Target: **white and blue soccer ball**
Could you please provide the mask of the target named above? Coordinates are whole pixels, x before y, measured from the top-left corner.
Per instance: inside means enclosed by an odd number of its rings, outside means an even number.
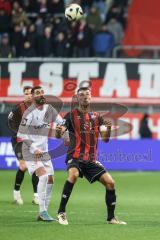
[[[82,18],[83,16],[83,11],[80,5],[76,4],[72,4],[68,6],[65,10],[65,17],[70,21],[76,21]]]

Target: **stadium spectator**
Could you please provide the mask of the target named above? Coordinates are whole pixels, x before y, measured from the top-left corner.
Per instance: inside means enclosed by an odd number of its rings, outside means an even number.
[[[114,18],[118,20],[117,21],[122,23],[123,27],[125,26],[124,10],[124,8],[116,3],[115,5],[114,3],[112,7],[111,7],[106,15],[106,18],[105,23],[108,23],[110,19]]]
[[[64,12],[64,1],[62,0],[48,0],[48,5],[49,13],[56,14],[63,14]]]
[[[144,115],[140,123],[139,133],[141,138],[152,138],[152,133],[149,126],[148,121],[149,115],[148,114],[144,114]]]
[[[122,39],[124,35],[124,33],[122,25],[120,22],[118,22],[116,18],[111,18],[108,23],[107,26],[108,31],[112,33],[114,37],[115,43],[117,45],[121,44]]]
[[[23,57],[35,57],[36,55],[36,53],[33,47],[32,46],[31,42],[27,39],[26,39],[23,44],[23,48],[21,50],[20,56]]]
[[[66,57],[67,55],[67,42],[65,34],[63,32],[59,32],[57,36],[56,37],[55,41],[54,54],[56,57]]]
[[[106,9],[107,11],[106,5],[106,1],[104,0],[95,0],[94,2],[94,6],[97,8],[100,13],[100,15],[102,22],[104,22],[106,14]]]
[[[66,21],[65,21],[59,17],[55,17],[53,20],[53,34],[55,38],[56,36],[59,32],[67,32],[68,27],[67,26]]]
[[[9,0],[0,0],[0,10],[3,9],[6,15],[9,16],[10,16],[11,12],[11,4]]]
[[[37,34],[35,25],[33,24],[32,24],[28,27],[27,32],[27,38],[31,44],[32,46],[35,50],[36,52],[37,50],[36,51],[37,48],[38,34]]]
[[[115,44],[114,38],[112,34],[107,30],[107,26],[102,24],[101,29],[98,33],[96,33],[93,39],[93,48],[96,56],[101,57],[109,57],[113,48]]]
[[[24,8],[27,13],[38,13],[38,1],[36,0],[23,0],[22,3]]]
[[[94,32],[100,31],[99,30],[102,22],[99,11],[95,8],[97,7],[92,6],[90,9],[89,13],[86,19],[89,26],[92,30]]]
[[[23,45],[23,41],[24,35],[23,37],[21,26],[18,24],[14,26],[13,31],[11,36],[11,40],[12,44],[15,48],[16,53],[16,57],[19,57],[20,55],[21,49]]]
[[[38,48],[38,56],[47,57],[51,57],[53,56],[54,48],[54,42],[52,36],[52,30],[51,26],[46,26],[44,30],[44,32],[43,36],[39,39]]]
[[[6,33],[5,32],[2,36],[0,47],[0,58],[10,58],[14,57],[14,51],[10,44],[9,39],[9,35]]]
[[[44,25],[43,17],[40,15],[38,15],[37,20],[36,18],[35,24],[37,32],[37,34],[42,36],[43,35]]]
[[[92,32],[87,23],[86,22],[85,18],[81,19],[78,30],[78,33],[76,37],[76,43],[77,57],[89,57],[90,55],[90,50],[91,44],[90,44],[92,40]]]
[[[11,27],[11,25],[10,16],[8,16],[3,8],[0,8],[0,34],[7,32],[9,32]]]
[[[76,39],[78,31],[78,24],[75,22],[71,22],[70,27],[67,32],[68,46],[68,55],[66,56],[71,57],[76,57],[75,49],[76,43]]]
[[[14,1],[12,7],[12,25],[19,24],[22,22],[24,22],[25,25],[29,25],[30,22],[29,19],[28,19],[26,14],[22,7],[20,5],[18,1]]]
[[[38,3],[38,13],[43,14],[49,13],[48,12],[47,0],[39,0]]]

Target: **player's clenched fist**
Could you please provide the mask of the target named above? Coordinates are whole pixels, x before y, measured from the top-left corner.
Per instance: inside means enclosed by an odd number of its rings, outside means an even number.
[[[107,128],[111,128],[112,124],[111,120],[107,119],[105,122],[105,125]]]
[[[66,127],[63,126],[58,124],[56,127],[56,133],[55,134],[56,138],[61,138],[65,131],[66,131]]]
[[[36,149],[34,152],[35,159],[36,158],[41,158],[43,156],[43,152],[39,149]]]

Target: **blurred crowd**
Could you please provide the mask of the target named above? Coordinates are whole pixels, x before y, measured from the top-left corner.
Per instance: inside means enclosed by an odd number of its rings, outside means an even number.
[[[17,1],[9,0],[0,0],[0,58],[27,57],[91,57],[95,56],[104,57],[110,57],[113,49],[117,45],[121,44],[126,24],[128,10],[131,0],[80,0],[76,1],[66,0],[21,0]],[[84,17],[78,22],[68,22],[64,16],[65,7],[72,2],[77,3],[81,5],[85,13]]]

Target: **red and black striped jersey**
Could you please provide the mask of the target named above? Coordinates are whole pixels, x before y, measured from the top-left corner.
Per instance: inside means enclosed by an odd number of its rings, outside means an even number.
[[[24,101],[20,103],[15,106],[9,114],[8,117],[8,125],[11,131],[12,131],[12,135],[14,135],[11,137],[16,137],[19,127],[20,124],[22,119],[23,114],[28,107],[28,106]]]
[[[64,118],[65,120],[65,124],[69,133],[70,143],[67,154],[67,158],[66,161],[67,161],[73,158],[82,161],[96,161],[97,146],[99,134],[99,130],[100,126],[104,124],[104,121],[100,114],[96,112],[81,113],[78,109],[75,109],[70,112],[66,114]]]

